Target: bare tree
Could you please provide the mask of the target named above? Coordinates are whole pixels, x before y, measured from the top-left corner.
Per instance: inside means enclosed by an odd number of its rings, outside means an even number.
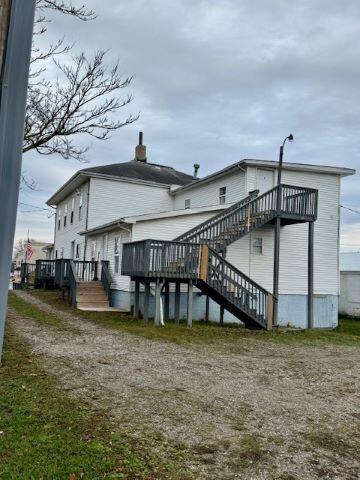
[[[23,151],[35,150],[42,155],[58,154],[67,159],[74,158],[81,161],[85,159],[84,155],[88,150],[88,146],[79,145],[79,137],[85,135],[101,140],[107,140],[112,132],[135,121],[139,115],[129,115],[123,120],[114,119],[114,114],[131,102],[133,96],[129,94],[122,98],[118,96],[119,92],[129,86],[133,77],[120,75],[118,65],[108,68],[105,63],[106,52],[99,51],[90,59],[83,53],[70,57],[70,52],[73,46],[65,43],[63,38],[43,51],[34,44],[32,59],[32,66],[28,94],[28,102],[26,115]],[[45,10],[53,10],[85,21],[94,20],[95,13],[83,6],[77,7],[71,3],[60,0],[37,0],[37,13],[35,36],[45,34],[48,22]],[[46,78],[46,65],[50,60],[55,64],[59,73],[58,79],[53,83]],[[66,54],[66,62],[61,60]]]

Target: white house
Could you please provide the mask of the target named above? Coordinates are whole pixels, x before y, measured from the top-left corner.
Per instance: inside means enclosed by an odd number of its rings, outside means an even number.
[[[243,159],[206,177],[199,179],[166,166],[148,163],[144,145],[138,145],[134,161],[80,170],[48,200],[47,204],[56,207],[54,250],[56,258],[71,258],[77,260],[108,260],[112,279],[112,305],[127,308],[133,304],[133,284],[130,277],[121,274],[123,244],[147,239],[172,240],[205,221],[224,211],[256,190],[261,194],[269,191],[276,185],[277,161]],[[315,327],[333,327],[337,325],[340,286],[339,277],[339,245],[340,185],[342,177],[353,175],[355,171],[347,168],[291,163],[283,163],[283,184],[318,190],[317,217],[314,223],[314,286],[313,314]],[[278,324],[307,327],[308,261],[308,224],[288,220],[280,230],[280,255]],[[247,234],[229,244],[226,249],[226,261],[269,292],[273,291],[274,245],[274,227],[272,221],[258,228],[249,229]],[[219,306],[213,301],[206,307],[206,296],[195,288],[193,300],[193,318],[204,318],[206,308],[210,308],[210,319],[219,320]],[[181,315],[185,314],[185,291],[181,306]],[[236,320],[231,314],[226,314],[225,320]]]

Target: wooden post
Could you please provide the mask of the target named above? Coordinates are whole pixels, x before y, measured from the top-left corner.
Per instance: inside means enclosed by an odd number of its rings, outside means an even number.
[[[135,318],[139,318],[139,308],[140,290],[140,283],[137,279],[135,282],[134,301],[134,306],[133,315]]]
[[[199,262],[199,271],[198,275],[200,280],[207,281],[208,267],[209,251],[209,247],[206,245],[201,245],[200,247]]]
[[[161,287],[160,278],[156,279],[155,292],[155,315],[154,322],[155,326],[159,326],[161,323]]]
[[[314,274],[314,222],[309,222],[308,233],[308,286],[307,309],[307,320],[308,328],[310,329],[314,327],[313,308]]]
[[[223,305],[220,305],[220,325],[223,326],[224,324],[224,309]]]
[[[192,327],[193,307],[193,283],[190,281],[189,280],[188,288],[187,315],[187,324],[190,329]]]
[[[273,295],[276,300],[273,307],[273,325],[276,326],[278,322],[278,315],[279,293],[279,279],[280,257],[280,234],[281,218],[278,216],[275,221],[274,236],[274,256],[273,279]]]
[[[208,322],[209,322],[209,306],[210,298],[207,294],[206,298],[205,313],[205,321]]]
[[[181,282],[177,281],[175,285],[175,309],[174,313],[175,323],[178,324],[179,324],[180,318],[180,308],[181,288]]]
[[[144,291],[144,306],[143,319],[146,323],[148,322],[149,314],[149,310],[150,290],[150,281],[146,281],[144,285],[145,286]]]
[[[267,323],[266,328],[268,331],[272,330],[273,322],[273,315],[274,301],[274,297],[269,293],[267,296],[267,306],[266,317]]]
[[[170,316],[170,288],[169,281],[167,280],[165,281],[164,292],[164,322],[168,321]]]

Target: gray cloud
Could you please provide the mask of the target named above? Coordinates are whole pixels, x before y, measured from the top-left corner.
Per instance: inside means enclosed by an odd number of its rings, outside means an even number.
[[[292,131],[297,140],[286,148],[286,160],[360,168],[360,128],[359,86],[360,82],[360,3],[350,0],[344,4],[331,0],[292,2],[285,0],[209,0],[205,1],[177,0],[134,0],[130,2],[110,0],[101,3],[91,0],[86,3],[98,13],[97,21],[82,23],[55,14],[44,43],[65,35],[69,41],[76,41],[76,49],[91,53],[100,48],[109,49],[109,61],[119,61],[124,73],[136,75],[131,89],[136,98],[126,111],[141,112],[141,118],[135,125],[118,131],[108,143],[95,143],[87,158],[92,164],[109,163],[132,158],[138,130],[143,129],[151,160],[191,172],[194,161],[199,162],[204,175],[242,158],[277,159],[279,142]],[[24,168],[39,181],[41,191],[27,196],[33,204],[40,204],[73,173],[82,166],[73,161],[29,155],[24,157]],[[343,223],[347,238],[343,248],[360,246],[358,215],[343,211]],[[343,180],[342,204],[360,209],[358,176]],[[52,238],[52,222],[38,214],[34,215],[39,219],[36,225],[40,237]],[[17,236],[22,235],[30,217],[19,214]]]

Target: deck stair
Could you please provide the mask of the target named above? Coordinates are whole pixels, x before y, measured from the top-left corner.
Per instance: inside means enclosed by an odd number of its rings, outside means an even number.
[[[78,282],[76,289],[76,304],[77,308],[84,310],[104,309],[108,309],[110,307],[109,300],[102,284],[100,281],[93,281],[89,282]]]
[[[278,217],[282,225],[315,221],[317,217],[318,190],[288,185],[279,185],[261,195],[256,191],[227,209],[171,241],[147,240],[125,244],[123,252],[122,273],[130,276],[135,280],[155,281],[159,279],[166,280],[191,282],[210,297],[237,317],[249,327],[270,329],[272,324],[272,313],[275,300],[272,294],[243,273],[224,258],[227,246],[264,225],[273,223]]]

